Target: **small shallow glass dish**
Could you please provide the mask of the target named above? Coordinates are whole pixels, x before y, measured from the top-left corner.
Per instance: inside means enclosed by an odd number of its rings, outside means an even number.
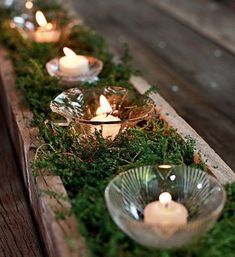
[[[51,30],[41,30],[39,25],[37,25],[32,17],[32,15],[27,13],[26,13],[21,14],[21,15],[13,17],[10,23],[10,27],[14,29],[19,30],[18,31],[24,39],[28,39],[39,43],[55,43],[59,41],[61,37],[62,31],[66,29],[64,27],[63,30],[55,20],[50,23],[52,27]]]
[[[99,130],[102,134],[111,130],[116,132],[112,139],[113,139],[121,132],[127,128],[136,126],[140,122],[150,119],[155,113],[155,103],[148,97],[122,87],[109,87],[98,87],[81,90],[78,88],[72,88],[65,91],[59,95],[51,102],[50,106],[52,111],[62,116],[67,120],[67,124],[71,123],[74,130],[84,138],[89,138],[95,134],[95,131]],[[100,105],[100,97],[101,95],[105,96],[112,109],[112,116],[117,117],[121,120],[118,121],[92,121],[91,119],[97,115],[96,112]]]
[[[50,76],[53,76],[59,79],[61,83],[65,83],[72,84],[80,81],[81,82],[87,82],[92,83],[98,80],[98,76],[102,70],[103,68],[103,62],[100,60],[90,56],[84,56],[88,59],[89,69],[87,73],[76,76],[68,76],[64,74],[60,71],[59,66],[59,58],[55,58],[51,60],[46,64],[46,68]]]
[[[23,11],[22,13],[18,14],[15,13],[10,22],[10,27],[17,30],[21,35],[25,39],[34,41],[40,43],[53,43],[57,42],[62,38],[66,39],[66,37],[74,26],[83,24],[81,19],[74,19],[70,20],[63,11],[57,11],[59,10],[51,11],[44,11],[44,15],[51,27],[49,30],[42,30],[38,24],[36,20],[36,16],[35,16],[37,9],[37,3],[29,2],[33,4],[32,8],[28,9],[25,7],[26,3],[19,9]]]
[[[193,241],[202,235],[211,228],[219,216],[224,206],[226,198],[226,194],[222,185],[220,185],[216,179],[205,172],[188,166],[174,166],[170,169],[158,168],[158,166],[145,166],[129,170],[116,176],[107,186],[105,192],[105,198],[108,209],[113,219],[117,226],[133,239],[142,245],[150,247],[166,249],[171,248],[180,247]],[[143,216],[145,206],[151,202],[158,200],[159,196],[162,192],[169,192],[172,196],[173,200],[182,204],[187,208],[189,214],[187,224],[179,227],[171,233],[166,233],[162,226],[144,223]]]

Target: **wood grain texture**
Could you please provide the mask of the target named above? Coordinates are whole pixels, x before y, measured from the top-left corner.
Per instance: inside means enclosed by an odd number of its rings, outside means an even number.
[[[230,53],[221,48],[216,44],[176,20],[160,10],[154,5],[146,1],[122,0],[118,1],[110,0],[82,0],[78,1],[72,1],[74,7],[87,23],[104,36],[112,48],[120,55],[123,41],[128,43],[133,56],[133,65],[143,71],[144,77],[152,84],[156,85],[160,93],[176,110],[212,147],[234,170],[235,168],[235,160],[234,156],[235,148],[235,131],[234,127],[235,119],[235,100],[234,102],[235,90],[234,86],[235,80],[235,74],[233,70],[235,66],[235,57]],[[219,57],[214,56],[219,53]]]
[[[60,257],[84,257],[89,255],[86,248],[84,239],[79,235],[78,231],[78,227],[74,219],[74,216],[70,214],[71,205],[69,201],[68,197],[60,177],[56,176],[51,176],[41,175],[37,177],[37,183],[42,194],[42,204],[43,214],[45,226],[49,232],[50,240],[52,243],[55,251],[53,256]],[[60,220],[59,216],[66,217],[61,219]],[[57,236],[62,234],[64,236]]]
[[[2,105],[4,102],[2,93],[3,87],[0,81],[1,96],[0,97],[1,101],[0,122],[0,140],[1,144],[0,151],[0,205],[0,257],[39,257],[46,256],[43,249],[43,245],[38,235],[38,231],[35,227],[35,223],[33,217],[26,193],[24,184],[22,178],[20,168],[16,162],[16,157],[11,144],[9,135],[6,128],[6,121],[3,116]]]
[[[196,30],[200,33],[216,42],[233,53],[235,53],[235,15],[234,11],[228,8],[213,1],[193,0],[146,0],[172,15],[182,22],[190,26]]]
[[[55,176],[49,171],[42,171],[39,177],[37,177],[36,182],[32,173],[31,166],[35,155],[35,151],[38,146],[37,139],[38,129],[31,127],[31,122],[33,117],[31,112],[24,107],[22,103],[22,97],[15,87],[15,77],[13,67],[4,48],[0,46],[0,57],[2,93],[4,105],[4,111],[7,118],[7,123],[9,126],[9,130],[19,162],[22,172],[24,183],[26,187],[28,196],[32,207],[35,218],[40,230],[39,231],[45,245],[45,251],[48,256],[53,257],[83,257],[85,254],[84,242],[78,232],[76,219],[74,215],[68,216],[61,220],[57,219],[56,212],[52,211],[69,211],[72,206],[67,203],[66,205],[60,197],[62,191],[65,195],[65,190],[61,181]],[[41,190],[45,190],[50,188],[54,192],[54,196],[49,198],[47,194],[41,194]]]

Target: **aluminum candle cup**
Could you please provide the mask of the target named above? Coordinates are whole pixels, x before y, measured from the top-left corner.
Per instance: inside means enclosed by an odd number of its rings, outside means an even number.
[[[51,103],[50,108],[51,106],[52,111],[63,116],[70,122],[72,122],[73,127],[79,136],[82,138],[88,139],[92,137],[99,131],[105,140],[108,138],[114,140],[119,133],[129,127],[133,127],[141,121],[147,120],[155,114],[155,107],[154,103],[151,99],[136,92],[120,87],[107,87],[103,88],[96,88],[84,89],[81,93],[81,90],[77,88],[73,88],[66,91],[57,96]]]
[[[155,166],[147,166],[131,169],[115,177],[108,185],[105,192],[105,198],[108,209],[115,223],[128,235],[136,241],[145,246],[159,248],[169,248],[182,246],[201,236],[212,227],[222,211],[226,198],[225,189],[220,185],[216,179],[205,172],[194,168],[182,165],[184,166],[174,166],[171,170],[167,172]],[[171,206],[172,210],[167,210],[170,206],[169,200],[158,203],[159,196],[164,192],[168,192],[171,196],[173,201],[178,205]],[[147,215],[148,223],[145,216],[148,206],[153,203],[156,204]],[[178,220],[174,219],[176,212],[181,216]],[[161,206],[159,205],[168,203],[169,206]]]

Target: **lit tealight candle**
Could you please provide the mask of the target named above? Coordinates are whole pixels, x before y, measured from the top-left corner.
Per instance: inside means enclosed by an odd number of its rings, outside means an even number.
[[[62,73],[66,76],[78,76],[84,74],[86,74],[89,70],[89,63],[88,59],[84,56],[80,55],[75,55],[77,54],[67,47],[64,47],[63,49],[65,56],[61,57],[59,61],[59,68]]]
[[[60,30],[57,30],[55,24],[48,22],[47,21],[44,15],[41,11],[37,11],[36,14],[36,20],[39,26],[34,33],[34,40],[41,43],[56,42],[59,40],[61,32]]]
[[[144,222],[150,224],[155,224],[159,225],[167,230],[168,227],[171,233],[181,226],[185,225],[187,222],[188,212],[186,208],[181,204],[174,201],[173,202],[171,195],[167,192],[165,192],[159,195],[159,201],[155,201],[147,205],[144,210]]]
[[[100,108],[99,106],[96,112],[96,116],[91,119],[91,121],[107,123],[105,122],[116,122],[121,121],[119,118],[114,116],[110,114],[112,112],[112,108],[109,103],[105,96],[101,95],[100,98]],[[120,130],[121,126],[121,124],[101,124],[103,125],[98,125],[94,126],[96,130],[97,129],[99,131],[101,130],[103,138],[106,138],[111,137],[112,141],[117,136]]]

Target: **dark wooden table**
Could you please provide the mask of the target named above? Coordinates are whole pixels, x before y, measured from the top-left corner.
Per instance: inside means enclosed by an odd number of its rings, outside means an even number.
[[[116,52],[120,54],[122,50],[122,43],[127,42],[133,56],[133,65],[144,72],[143,76],[151,83],[157,86],[160,93],[176,110],[214,149],[234,170],[235,168],[235,99],[235,74],[234,70],[235,64],[235,58],[234,54],[215,42],[210,38],[189,26],[172,15],[159,8],[155,1],[145,0],[121,0],[117,1],[113,0],[80,0],[78,1],[72,0],[75,9],[86,22],[105,37],[110,45]],[[230,26],[235,26],[235,23]]]
[[[2,106],[0,106],[0,140],[1,144],[0,151],[0,257],[37,257],[46,256],[43,251],[43,245],[39,238],[37,228],[34,221],[26,194],[25,189],[21,175],[12,146],[6,126],[6,121],[2,113]]]

